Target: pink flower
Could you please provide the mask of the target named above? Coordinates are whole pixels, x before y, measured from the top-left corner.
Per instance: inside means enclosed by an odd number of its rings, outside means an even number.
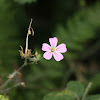
[[[52,58],[52,56],[54,56],[54,58],[56,61],[59,61],[62,60],[64,58],[63,55],[61,53],[65,53],[67,51],[66,45],[63,43],[57,46],[58,39],[55,37],[54,38],[49,38],[50,45],[48,45],[47,43],[44,43],[42,44],[42,49],[43,51],[47,51],[43,54],[43,56],[45,59],[50,60]],[[51,46],[50,45],[51,45]],[[57,46],[57,47],[56,47]]]

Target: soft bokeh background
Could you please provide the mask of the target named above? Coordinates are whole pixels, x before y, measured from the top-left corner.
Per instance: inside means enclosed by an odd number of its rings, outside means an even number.
[[[85,86],[90,81],[94,82],[90,90],[90,94],[100,93],[100,67],[99,69],[100,63],[100,4],[99,0],[0,0],[0,85],[7,80],[8,75],[13,71],[17,69],[23,64],[23,60],[21,59],[18,50],[21,48],[18,46],[22,45],[25,49],[25,40],[29,23],[31,18],[34,20],[32,26],[35,32],[34,37],[29,36],[29,48],[33,50],[39,50],[42,55],[43,53],[41,49],[42,43],[46,42],[49,43],[48,40],[51,37],[56,37],[59,39],[59,43],[65,42],[69,51],[64,54],[65,59],[60,62],[57,62],[53,59],[49,61],[45,60],[46,59],[41,60],[38,64],[25,67],[17,77],[11,82],[15,84],[23,80],[26,84],[25,88],[21,87],[11,90],[8,94],[11,100],[42,100],[43,96],[49,92],[54,91],[59,91],[64,89],[68,81],[75,80],[81,81]]]

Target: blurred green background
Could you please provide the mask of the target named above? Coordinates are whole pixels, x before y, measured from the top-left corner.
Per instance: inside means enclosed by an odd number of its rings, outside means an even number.
[[[29,48],[33,50],[39,50],[43,54],[41,49],[42,43],[46,42],[49,43],[48,40],[51,37],[57,37],[59,41],[59,44],[63,42],[67,45],[68,51],[64,55],[65,59],[57,63],[53,58],[49,61],[44,59],[36,64],[25,67],[21,72],[21,74],[17,75],[13,82],[11,82],[15,84],[21,81],[25,82],[26,86],[25,88],[21,87],[12,90],[6,94],[10,97],[10,100],[42,100],[44,95],[52,91],[59,91],[63,90],[66,86],[67,82],[72,80],[76,80],[81,81],[85,86],[90,81],[94,82],[90,90],[90,94],[100,93],[100,67],[99,69],[100,63],[100,0],[0,0],[0,85],[7,80],[7,76],[15,70],[22,65],[24,60],[20,56],[18,51],[21,44],[25,49],[25,40],[29,23],[31,18],[33,19],[32,26],[35,32],[34,37],[29,36]],[[10,83],[8,87],[12,85]]]

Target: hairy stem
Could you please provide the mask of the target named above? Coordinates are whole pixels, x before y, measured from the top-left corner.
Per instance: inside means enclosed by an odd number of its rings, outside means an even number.
[[[2,93],[10,91],[12,89],[17,87],[21,85],[21,83],[17,83],[19,84],[15,84],[15,85],[11,87],[1,91],[0,94],[2,94]]]
[[[8,79],[0,88],[1,90],[7,86],[10,81],[11,83],[11,81],[17,74],[21,69],[27,65],[27,59],[25,59],[24,64],[16,71],[11,74],[11,78]]]
[[[87,87],[82,98],[82,100],[85,100],[86,96],[87,96],[88,92],[92,85],[92,82],[90,82]]]

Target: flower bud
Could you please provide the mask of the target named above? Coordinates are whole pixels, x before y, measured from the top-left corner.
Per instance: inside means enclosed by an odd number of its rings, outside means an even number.
[[[25,87],[25,83],[23,82],[21,82],[21,86]]]

